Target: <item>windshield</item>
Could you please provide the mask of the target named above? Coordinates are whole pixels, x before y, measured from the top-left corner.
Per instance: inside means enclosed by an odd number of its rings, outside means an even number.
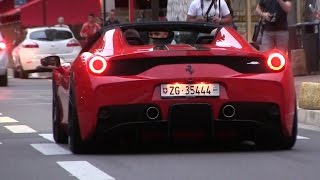
[[[30,35],[30,39],[34,40],[43,41],[56,41],[69,39],[73,38],[73,36],[71,32],[64,30],[50,29],[46,29],[48,30],[41,30],[33,32]]]

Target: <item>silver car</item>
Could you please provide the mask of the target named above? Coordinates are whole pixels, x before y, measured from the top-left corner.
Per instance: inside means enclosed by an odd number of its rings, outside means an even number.
[[[7,86],[8,82],[7,71],[8,58],[7,51],[7,47],[2,35],[0,31],[0,86]]]

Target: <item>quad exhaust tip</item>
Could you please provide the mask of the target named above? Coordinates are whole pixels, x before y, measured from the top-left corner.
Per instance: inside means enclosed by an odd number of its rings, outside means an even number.
[[[227,118],[233,118],[235,115],[235,107],[231,105],[226,105],[225,107],[224,105],[222,112],[223,112],[223,116]]]
[[[152,107],[154,106],[150,107],[146,110],[146,115],[148,119],[153,120],[157,119],[158,118],[160,113],[158,108],[156,107]]]

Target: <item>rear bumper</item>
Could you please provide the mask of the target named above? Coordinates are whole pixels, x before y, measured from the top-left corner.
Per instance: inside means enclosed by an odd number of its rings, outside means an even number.
[[[243,138],[254,140],[256,134],[262,132],[273,134],[281,132],[281,125],[279,108],[276,104],[270,103],[230,103],[237,109],[235,116],[232,118],[225,117],[222,112],[223,107],[218,108],[219,110],[219,117],[214,119],[213,112],[214,110],[213,105],[207,104],[200,104],[176,104],[169,107],[169,119],[163,119],[163,114],[159,106],[152,104],[126,105],[122,106],[112,106],[100,108],[98,115],[98,122],[96,132],[97,136],[120,134],[130,132],[133,134],[131,135],[138,134],[145,137],[155,135],[158,137],[167,138],[189,138],[187,139],[202,138],[209,139],[230,138],[234,139]],[[158,117],[151,119],[146,115],[148,107],[158,107],[160,113]]]

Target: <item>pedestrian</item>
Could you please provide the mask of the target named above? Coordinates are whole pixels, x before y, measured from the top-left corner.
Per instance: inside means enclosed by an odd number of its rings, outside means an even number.
[[[236,23],[235,25],[233,18],[234,20],[234,11],[231,5],[231,0],[225,0],[230,12],[231,18],[232,18],[231,23],[230,23],[233,28],[237,30],[237,28]]]
[[[193,0],[190,5],[187,16],[187,21],[192,22],[211,22],[214,24],[219,25],[230,25],[232,22],[232,18],[227,3],[223,0]],[[214,4],[211,6],[212,2]]]
[[[80,36],[83,38],[85,38],[86,43],[88,39],[89,38],[95,34],[100,28],[100,25],[96,23],[95,19],[95,15],[92,13],[91,12],[88,16],[88,21],[85,23],[84,23],[80,32]]]
[[[113,9],[111,9],[109,13],[109,17],[104,24],[106,26],[117,24],[120,24],[119,20],[117,18],[116,11]]]
[[[263,31],[262,42],[260,48],[261,51],[266,51],[271,49],[276,48],[283,52],[283,53],[287,53],[288,45],[289,34],[288,33],[288,29],[287,14],[290,12],[292,4],[291,5],[291,0],[260,0],[259,4],[257,5],[256,10],[257,14],[261,16],[263,20]]]
[[[55,26],[56,27],[60,27],[69,28],[69,26],[64,23],[64,17],[60,16],[59,18],[58,16],[57,23]]]
[[[147,22],[152,20],[149,18],[148,17],[145,10],[140,10],[139,14],[140,12],[140,16],[141,17],[137,18],[136,22]]]
[[[161,21],[168,21],[167,17],[166,16],[164,11],[160,9],[159,14],[159,16],[158,20]]]

